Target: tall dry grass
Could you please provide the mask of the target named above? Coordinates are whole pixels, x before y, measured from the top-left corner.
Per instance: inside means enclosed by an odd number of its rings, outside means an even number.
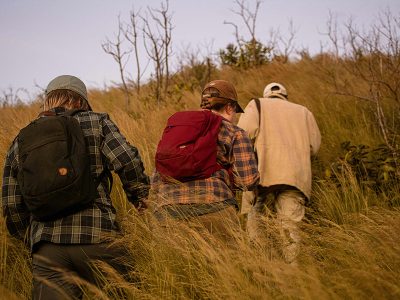
[[[149,212],[141,216],[127,203],[120,183],[116,179],[112,197],[123,225],[124,235],[120,242],[128,248],[130,254],[125,263],[135,269],[126,280],[105,266],[98,266],[108,274],[102,278],[107,284],[101,289],[91,286],[85,286],[86,299],[118,299],[122,297],[130,299],[266,299],[270,298],[319,299],[359,299],[368,298],[391,299],[400,298],[400,212],[398,208],[389,207],[386,201],[372,191],[361,188],[351,171],[338,174],[338,181],[333,182],[324,178],[323,170],[337,158],[340,143],[345,140],[374,146],[382,142],[371,114],[364,103],[335,95],[327,83],[326,74],[321,62],[314,60],[283,65],[275,63],[264,67],[246,71],[219,70],[213,77],[232,81],[238,90],[241,103],[244,107],[250,98],[262,96],[263,87],[272,80],[286,84],[291,101],[305,105],[314,113],[322,133],[322,145],[314,172],[318,178],[315,182],[312,203],[307,212],[307,217],[303,223],[303,244],[297,267],[286,265],[279,255],[279,238],[274,220],[266,217],[267,238],[262,245],[249,243],[245,230],[235,230],[233,243],[228,245],[207,234],[201,234],[193,227],[174,222],[162,227]],[[123,95],[117,88],[107,90],[91,90],[89,96],[95,111],[106,111],[118,125],[128,141],[138,147],[148,174],[153,172],[156,146],[168,117],[178,109],[197,109],[199,102],[199,91],[185,92],[158,106],[147,97],[134,98],[129,113],[124,108]],[[9,237],[4,224],[4,219],[0,219],[0,295],[8,299],[30,299],[31,278],[29,254],[22,243]],[[0,108],[0,157],[4,157],[10,143],[19,130],[40,112],[40,104],[36,103],[27,106]],[[393,187],[387,197],[399,197],[400,185]],[[0,159],[0,168],[3,169],[4,160]]]

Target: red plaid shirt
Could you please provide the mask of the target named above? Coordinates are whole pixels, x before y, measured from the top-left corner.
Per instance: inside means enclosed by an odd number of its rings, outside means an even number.
[[[157,201],[156,206],[158,207],[166,205],[175,204],[212,203],[235,199],[234,193],[231,188],[232,184],[231,180],[233,177],[233,186],[238,189],[243,190],[251,190],[255,188],[259,181],[259,174],[252,144],[250,139],[245,131],[226,120],[223,120],[218,137],[217,148],[217,161],[225,168],[215,172],[210,178],[196,180],[185,182],[166,182],[162,180],[160,174],[156,172],[153,176],[152,185],[152,192],[155,196]],[[227,169],[232,168],[233,176],[230,177]]]

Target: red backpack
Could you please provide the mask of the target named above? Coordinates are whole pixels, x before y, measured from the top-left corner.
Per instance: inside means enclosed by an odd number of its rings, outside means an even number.
[[[217,139],[222,120],[222,117],[215,114],[207,110],[201,111],[191,111],[177,112],[169,118],[167,124],[157,148],[155,161],[156,169],[160,174],[171,177],[182,182],[198,179],[202,179],[210,177],[213,173],[223,168],[217,162]]]

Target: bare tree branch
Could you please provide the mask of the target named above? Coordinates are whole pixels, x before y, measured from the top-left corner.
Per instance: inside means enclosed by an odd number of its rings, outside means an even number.
[[[324,34],[328,36],[328,37],[333,46],[334,49],[334,53],[336,60],[339,58],[339,44],[338,31],[337,16],[333,14],[331,10],[329,10],[329,14],[328,19],[326,23],[327,27],[327,33]]]
[[[262,2],[261,0],[256,0],[255,2],[255,6],[253,12],[249,7],[249,3],[245,0],[235,0],[234,3],[238,6],[238,10],[233,10],[231,11],[241,17],[245,25],[248,30],[251,37],[251,41],[256,39],[256,25],[257,17],[260,6]]]
[[[291,18],[289,22],[289,28],[288,26],[289,33],[288,37],[284,37],[283,35],[277,34],[275,35],[280,37],[278,37],[278,39],[280,43],[283,47],[282,48],[278,46],[278,48],[274,44],[272,49],[276,48],[280,49],[278,54],[283,57],[283,62],[286,63],[289,59],[289,57],[295,50],[294,40],[296,35],[297,31],[294,26],[293,21]],[[274,40],[272,36],[270,40]]]
[[[250,35],[250,40],[246,42],[244,39],[239,36],[239,26],[231,21],[223,21],[224,24],[233,26],[235,30],[235,36],[237,44],[239,51],[239,62],[234,63],[242,64],[247,67],[252,64],[257,65],[260,63],[260,52],[268,50],[263,48],[262,44],[258,43],[256,36],[256,25],[258,13],[262,0],[256,0],[254,10],[250,9],[249,4],[247,0],[234,0],[234,4],[238,7],[235,9],[230,10],[235,14],[239,16],[247,29]],[[244,59],[243,53],[250,53],[250,59]],[[246,63],[242,63],[243,60]]]
[[[169,84],[170,71],[169,70],[169,59],[171,55],[171,49],[172,27],[172,15],[168,15],[169,6],[169,2],[170,1],[166,0],[166,3],[161,3],[161,10],[156,10],[162,17],[155,19],[158,24],[163,31],[163,43],[164,51],[165,73],[165,78],[164,95],[166,95]]]
[[[130,43],[132,45],[135,58],[136,66],[136,80],[135,82],[136,92],[138,96],[140,95],[141,81],[141,79],[145,71],[145,69],[141,71],[139,55],[138,36],[138,18],[140,15],[140,9],[136,12],[134,7],[130,13],[130,22],[124,32],[125,37]]]
[[[142,18],[144,24],[143,29],[144,42],[146,51],[149,57],[153,62],[155,67],[156,89],[156,96],[158,103],[164,98],[166,97],[168,91],[170,76],[170,58],[172,54],[171,46],[172,36],[172,16],[169,12],[169,1],[167,0],[161,3],[161,9],[156,9],[148,7],[147,9],[146,16]],[[149,23],[152,19],[153,24]]]
[[[13,87],[9,87],[7,90],[3,90],[1,91],[0,100],[0,105],[3,107],[15,105],[23,104],[24,102],[31,101],[31,97],[27,89],[23,88],[19,88],[15,89]],[[21,93],[25,94],[26,97],[21,97]]]
[[[154,33],[152,29],[148,19],[148,15],[146,13],[146,17],[142,18],[144,24],[143,29],[144,43],[146,51],[149,57],[153,62],[155,67],[156,87],[156,97],[158,105],[161,101],[162,96],[161,92],[163,84],[163,76],[164,72],[163,67],[163,55],[164,48],[162,39]],[[150,8],[147,9],[151,12]]]
[[[400,116],[400,37],[398,33],[400,29],[400,21],[392,15],[389,10],[379,16],[378,23],[374,25],[367,31],[358,29],[351,18],[344,26],[346,30],[343,40],[343,52],[342,59],[339,64],[335,65],[333,70],[328,71],[336,90],[336,94],[350,96],[371,103],[376,118],[377,126],[386,145],[392,152],[396,165],[399,165],[398,158],[400,154],[399,137],[396,133],[397,127],[394,123],[390,126],[388,115],[397,113]],[[332,14],[328,23],[328,34],[336,49],[335,54],[337,57],[339,51],[336,21],[332,20]],[[352,90],[352,86],[360,86],[364,87],[365,95],[356,95]],[[391,112],[385,109],[388,100],[395,104]],[[356,79],[351,82],[347,81],[345,74],[349,74]]]
[[[130,105],[130,92],[127,85],[124,72],[127,61],[126,56],[129,55],[130,51],[126,51],[122,50],[122,42],[121,35],[123,34],[123,30],[122,25],[120,19],[120,15],[118,18],[118,32],[115,37],[115,42],[113,42],[108,38],[106,38],[106,41],[102,43],[102,48],[104,52],[112,56],[112,57],[117,63],[119,67],[120,77],[121,77],[122,85],[125,96],[125,101],[126,109],[129,109]]]

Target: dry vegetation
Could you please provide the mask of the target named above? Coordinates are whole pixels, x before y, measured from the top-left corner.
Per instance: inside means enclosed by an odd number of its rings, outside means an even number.
[[[131,205],[126,203],[119,181],[115,182],[112,197],[123,223],[124,235],[122,242],[128,247],[131,256],[126,257],[126,263],[134,266],[135,271],[131,275],[131,283],[109,270],[104,278],[108,284],[101,290],[87,286],[87,299],[116,299],[124,296],[130,299],[266,299],[270,298],[319,299],[362,299],[367,298],[392,299],[400,297],[400,212],[399,208],[400,186],[398,178],[385,187],[384,193],[365,188],[356,178],[356,174],[349,168],[343,168],[334,178],[326,178],[326,171],[340,156],[340,144],[344,141],[375,147],[384,142],[375,117],[374,111],[368,103],[349,96],[338,96],[330,83],[331,78],[328,71],[336,62],[327,54],[316,57],[286,64],[275,62],[257,68],[239,71],[228,68],[214,71],[212,78],[226,79],[234,83],[239,93],[240,102],[245,106],[251,97],[260,96],[265,84],[272,81],[281,82],[288,88],[290,101],[305,105],[314,113],[322,133],[322,147],[314,166],[315,181],[314,192],[303,227],[304,243],[297,268],[286,265],[276,253],[276,239],[273,220],[267,220],[270,240],[262,247],[250,244],[244,231],[236,232],[236,239],[233,245],[228,246],[206,235],[200,235],[190,227],[174,224],[167,228],[161,227],[153,220],[150,212],[144,215],[137,215]],[[115,88],[90,91],[90,99],[95,111],[107,111],[130,142],[139,148],[148,174],[153,172],[155,149],[168,116],[177,110],[198,108],[199,102],[199,90],[192,92],[183,90],[171,95],[165,102],[158,106],[147,96],[151,93],[143,85],[141,99],[132,97],[129,112],[122,108],[125,102],[123,92]],[[31,279],[29,254],[20,242],[8,237],[3,221],[0,217],[0,295],[5,299],[26,299],[30,297]],[[25,106],[0,108],[0,157],[4,157],[10,143],[19,130],[38,114],[41,105],[35,103]],[[341,79],[348,78],[349,89],[360,93],[369,88],[344,68]],[[383,108],[393,121],[392,129],[398,136],[399,108],[390,102]],[[0,160],[1,170],[4,161]]]

